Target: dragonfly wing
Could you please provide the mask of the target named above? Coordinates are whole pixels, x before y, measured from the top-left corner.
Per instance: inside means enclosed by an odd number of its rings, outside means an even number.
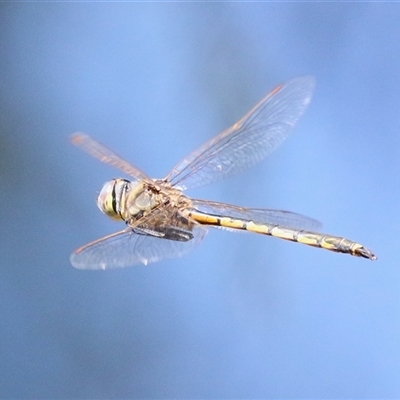
[[[180,257],[192,251],[202,240],[207,232],[207,229],[196,223],[185,218],[176,210],[172,213],[166,209],[161,209],[145,218],[137,224],[124,230],[97,240],[75,251],[71,256],[71,264],[78,269],[106,269],[127,267],[142,264],[146,265],[164,259]]]
[[[141,180],[150,183],[155,183],[145,173],[138,168],[134,166],[89,136],[85,134],[80,132],[76,132],[71,135],[70,139],[73,144],[97,159],[114,167],[121,170],[137,180]]]
[[[287,137],[310,102],[315,83],[314,78],[305,76],[296,78],[275,88],[238,122],[212,139],[190,154],[174,167],[165,179],[169,181],[175,186],[184,189],[198,187],[238,173],[254,165],[263,159],[276,149]]]
[[[245,208],[216,202],[192,199],[192,207],[198,211],[208,214],[246,221],[251,221],[255,223],[262,224],[278,225],[284,227],[300,230],[319,230],[322,226],[322,224],[316,220],[306,216],[288,211],[267,209],[249,208]]]
[[[145,264],[167,259],[180,257],[189,253],[197,247],[203,239],[207,232],[207,229],[199,225],[196,225],[191,232],[193,236],[190,240],[186,241],[166,239],[159,239],[153,236],[145,235],[139,235],[136,247],[137,254],[140,254],[141,263]]]
[[[170,258],[175,258],[183,256],[193,250],[201,241],[207,231],[200,226],[193,229],[193,239],[186,241],[179,241],[171,240],[143,233],[139,234],[130,229],[122,231],[95,241],[79,249],[72,254],[70,259],[72,264],[75,268],[95,270],[103,269],[120,268],[142,264],[146,265],[155,262]]]

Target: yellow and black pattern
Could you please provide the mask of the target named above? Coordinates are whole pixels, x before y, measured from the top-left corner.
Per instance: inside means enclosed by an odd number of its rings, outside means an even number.
[[[329,250],[366,258],[373,260],[378,259],[372,252],[360,244],[342,237],[296,229],[276,225],[256,223],[252,221],[241,220],[228,217],[218,216],[195,211],[190,211],[189,216],[198,222],[203,225],[250,231],[256,233],[272,236],[283,239]]]

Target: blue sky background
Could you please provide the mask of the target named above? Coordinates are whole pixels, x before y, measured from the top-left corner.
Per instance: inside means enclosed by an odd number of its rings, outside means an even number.
[[[391,3],[64,3],[52,3],[7,3],[0,7],[0,219],[2,223],[0,246],[0,397],[7,398],[400,398],[400,326],[399,203],[400,5]],[[77,129],[88,133],[154,177],[162,177],[187,153],[236,121],[277,84],[303,74],[316,76],[317,85],[313,101],[289,141],[266,161],[238,177],[187,194],[245,206],[289,209],[323,221],[324,231],[359,241],[374,251],[380,260],[373,262],[261,236],[212,230],[198,249],[184,258],[136,268],[96,272],[74,270],[68,257],[76,247],[122,227],[99,213],[94,198],[104,182],[119,174],[70,145],[68,135]]]

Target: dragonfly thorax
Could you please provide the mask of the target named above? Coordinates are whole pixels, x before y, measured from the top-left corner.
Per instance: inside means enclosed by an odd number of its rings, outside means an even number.
[[[132,182],[125,179],[118,178],[105,183],[97,199],[97,204],[100,210],[114,220],[122,220],[126,221],[130,220],[138,214],[148,211],[155,207],[157,202],[153,193],[149,192],[145,189],[145,185],[141,182]]]

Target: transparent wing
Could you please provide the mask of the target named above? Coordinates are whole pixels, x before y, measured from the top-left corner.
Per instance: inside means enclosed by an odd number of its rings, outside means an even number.
[[[314,78],[306,76],[296,78],[275,88],[248,113],[234,125],[221,133],[190,154],[175,166],[165,179],[171,182],[173,186],[183,189],[198,187],[238,173],[254,165],[266,157],[280,145],[287,137],[310,102],[315,83]]]
[[[100,143],[93,139],[89,136],[85,134],[80,132],[76,132],[71,135],[70,139],[73,144],[97,159],[112,166],[121,170],[137,180],[142,180],[148,183],[154,183],[145,173],[138,168],[129,163]]]
[[[161,207],[148,216],[141,219],[124,230],[97,240],[82,247],[74,252],[71,256],[71,262],[74,267],[81,269],[105,269],[131,266],[141,264],[147,264],[169,258],[175,258],[185,255],[195,248],[202,240],[208,230],[194,221],[184,218],[176,208]]]
[[[177,241],[142,233],[136,233],[131,229],[127,229],[97,240],[84,246],[77,250],[71,255],[70,260],[74,267],[80,269],[89,269],[93,270],[102,269],[120,268],[142,264],[147,265],[147,264],[166,259],[180,257],[190,252],[200,243],[207,231],[203,228],[198,226],[193,229],[193,239],[186,241]]]
[[[209,214],[247,221],[252,221],[259,224],[271,224],[301,230],[318,230],[322,228],[322,224],[316,220],[306,216],[288,211],[267,209],[245,208],[216,202],[192,199],[192,207],[201,212]]]

